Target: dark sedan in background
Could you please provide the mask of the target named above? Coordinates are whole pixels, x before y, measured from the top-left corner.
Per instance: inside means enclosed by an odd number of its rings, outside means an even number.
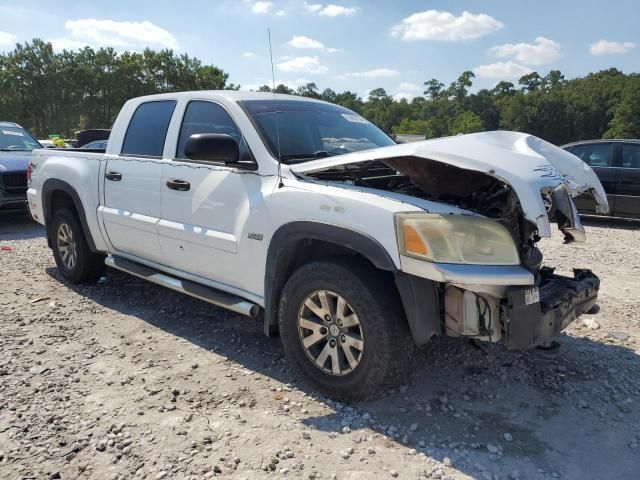
[[[11,210],[26,209],[27,173],[27,167],[32,149],[42,148],[38,141],[28,132],[17,124],[10,122],[0,122],[0,212]]]
[[[629,218],[640,219],[640,140],[592,140],[572,143],[562,146],[565,150],[569,151],[591,166],[599,178],[607,194],[611,216]],[[595,214],[595,201],[587,196],[582,196],[575,200],[580,213]]]

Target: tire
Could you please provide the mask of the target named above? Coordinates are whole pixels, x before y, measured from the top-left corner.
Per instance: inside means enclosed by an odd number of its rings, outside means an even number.
[[[323,261],[306,264],[293,273],[285,285],[279,306],[279,327],[285,353],[291,362],[323,393],[333,398],[345,401],[353,401],[365,399],[387,387],[401,382],[409,371],[415,347],[395,285],[384,273],[358,262],[333,262]],[[329,305],[330,311],[333,304],[335,313],[329,314],[330,322],[322,323],[321,317]],[[345,300],[341,308],[338,296]],[[339,367],[334,371],[334,361]],[[323,354],[326,348],[331,353]],[[323,304],[322,294],[326,299]],[[351,352],[348,359],[347,350]]]
[[[49,230],[49,236],[56,264],[63,277],[73,284],[95,281],[104,272],[104,256],[91,251],[86,240],[85,234],[75,213],[65,208],[55,211]]]

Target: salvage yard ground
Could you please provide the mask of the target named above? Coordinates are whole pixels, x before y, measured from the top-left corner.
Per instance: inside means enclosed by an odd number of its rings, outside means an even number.
[[[567,272],[573,267],[589,267],[601,276],[600,311],[569,327],[559,351],[512,352],[497,346],[452,339],[439,340],[417,354],[409,383],[372,401],[347,407],[316,395],[287,365],[279,340],[263,337],[261,320],[250,320],[112,270],[97,284],[77,287],[62,283],[40,226],[20,217],[0,218],[0,248],[0,274],[0,479],[96,478],[240,478],[365,479],[381,478],[580,479],[632,479],[640,476],[640,227],[636,224],[589,223],[586,244],[563,245],[560,233],[541,243],[547,263]]]

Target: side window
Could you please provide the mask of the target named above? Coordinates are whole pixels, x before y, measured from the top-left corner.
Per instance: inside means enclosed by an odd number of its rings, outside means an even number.
[[[622,144],[622,167],[631,168],[640,168],[640,144]]]
[[[131,119],[125,137],[121,153],[125,155],[135,155],[161,157],[163,154],[165,140],[170,121],[176,104],[172,99],[168,101],[155,101],[144,103],[138,106]]]
[[[571,153],[572,153],[580,158],[586,163],[593,167],[606,167],[611,166],[613,150],[613,144],[609,143],[596,143],[592,144],[585,144],[576,146],[572,148]]]
[[[218,104],[206,101],[191,101],[187,106],[180,131],[176,152],[176,158],[185,159],[185,145],[188,139],[192,135],[202,133],[211,133],[226,134],[231,136],[240,144],[241,158],[243,150],[246,150],[240,131],[226,110]]]

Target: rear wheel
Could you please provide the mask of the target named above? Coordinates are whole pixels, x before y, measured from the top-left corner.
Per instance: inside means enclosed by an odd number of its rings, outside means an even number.
[[[362,399],[402,380],[408,370],[415,347],[393,281],[374,268],[355,262],[341,264],[330,262],[315,262],[303,266],[292,275],[285,286],[281,300],[279,318],[281,335],[285,351],[290,360],[323,392],[333,397],[348,401]]]
[[[56,264],[61,274],[72,283],[80,283],[97,279],[102,273],[104,269],[104,256],[91,251],[81,226],[75,214],[67,209],[59,209],[54,214],[49,231],[50,240]]]

